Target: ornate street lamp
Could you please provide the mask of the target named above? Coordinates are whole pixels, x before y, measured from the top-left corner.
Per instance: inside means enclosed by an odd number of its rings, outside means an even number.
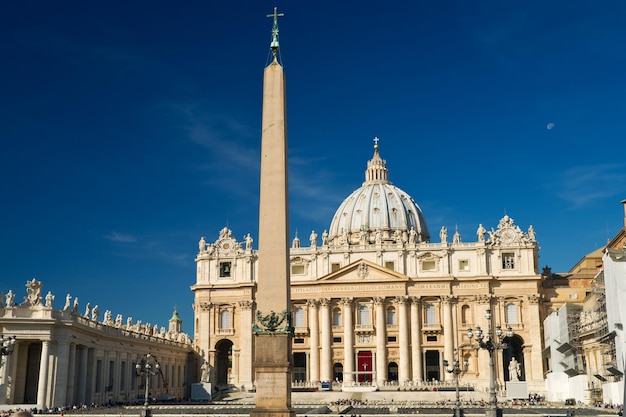
[[[502,409],[498,407],[495,383],[496,380],[494,362],[494,352],[498,350],[504,350],[508,348],[508,343],[505,341],[513,336],[512,328],[509,326],[505,335],[500,325],[496,326],[494,336],[491,310],[489,308],[485,314],[488,324],[488,330],[486,336],[478,325],[476,328],[476,334],[479,347],[488,351],[489,355],[490,379],[489,391],[490,395],[488,406],[485,412],[486,417],[502,417]],[[468,328],[467,335],[471,342],[474,335],[472,328]]]
[[[12,354],[16,343],[16,338],[15,336],[11,336],[6,338],[1,334],[0,335],[0,354],[3,356]]]
[[[136,363],[136,371],[138,376],[145,375],[145,388],[144,407],[141,414],[142,417],[151,417],[151,411],[149,407],[149,401],[150,397],[149,390],[149,383],[151,375],[156,375],[161,372],[160,365],[155,357],[148,353],[146,357],[145,361],[143,361],[143,368],[141,363]]]
[[[459,387],[459,375],[466,372],[470,363],[467,359],[462,362],[462,368],[458,358],[458,349],[454,349],[454,359],[452,363],[452,367],[450,369],[448,360],[443,360],[444,367],[446,372],[451,373],[455,375],[456,401],[455,400],[454,417],[463,417],[463,410],[461,407]]]

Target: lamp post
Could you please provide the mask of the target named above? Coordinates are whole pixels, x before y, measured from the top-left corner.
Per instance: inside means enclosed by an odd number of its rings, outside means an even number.
[[[0,354],[3,356],[10,355],[13,353],[14,347],[16,343],[16,338],[15,336],[11,336],[6,338],[1,334],[0,335]]]
[[[504,341],[513,336],[512,328],[509,326],[505,335],[500,325],[496,326],[494,335],[493,328],[493,324],[491,310],[487,309],[485,314],[488,324],[488,328],[486,336],[478,325],[476,328],[476,334],[479,347],[488,351],[489,355],[490,378],[489,391],[490,396],[488,406],[485,412],[485,417],[502,417],[502,409],[498,407],[495,383],[496,379],[494,363],[494,352],[498,350],[503,350],[508,348],[508,344]],[[474,335],[472,328],[468,328],[467,335],[471,342]]]
[[[5,338],[1,333],[0,336],[0,368],[3,366],[5,361],[1,359],[2,356],[12,355],[16,342],[16,337],[12,336]]]
[[[444,360],[444,365],[446,372],[451,373],[455,375],[456,401],[455,400],[454,417],[463,417],[463,411],[461,407],[459,387],[459,375],[466,372],[470,363],[467,359],[462,362],[462,368],[458,358],[458,349],[454,349],[454,359],[452,363],[452,367],[450,369],[448,360]]]
[[[136,371],[138,376],[145,375],[145,386],[144,407],[141,414],[142,417],[151,417],[151,411],[149,407],[149,400],[150,396],[149,391],[149,383],[151,375],[157,375],[160,371],[160,365],[155,357],[148,353],[146,356],[145,361],[143,361],[143,368],[141,363],[136,363]]]

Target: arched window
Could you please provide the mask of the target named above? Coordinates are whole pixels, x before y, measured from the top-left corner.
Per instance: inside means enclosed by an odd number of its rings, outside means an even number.
[[[340,308],[335,308],[333,311],[333,326],[340,327],[342,326],[342,313]]]
[[[435,306],[429,303],[425,305],[425,323],[428,324],[435,324],[437,323],[436,310]]]
[[[395,325],[397,324],[396,319],[396,312],[394,307],[389,307],[387,310],[387,325]]]
[[[470,309],[468,305],[463,305],[461,309],[461,321],[463,325],[470,323],[469,317],[470,311]]]
[[[506,323],[509,324],[518,324],[518,320],[517,309],[516,305],[513,303],[507,303],[505,306],[505,315]]]
[[[305,313],[304,309],[300,307],[296,307],[294,310],[294,326],[297,327],[305,327]]]
[[[219,327],[222,329],[230,329],[231,327],[231,314],[229,310],[222,310],[220,313],[220,320]]]
[[[371,324],[370,317],[370,310],[368,306],[364,305],[359,305],[358,308],[358,324],[363,325],[369,325]]]

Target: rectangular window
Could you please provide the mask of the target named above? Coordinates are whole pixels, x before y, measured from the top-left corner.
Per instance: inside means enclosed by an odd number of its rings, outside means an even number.
[[[342,342],[342,338],[340,337],[333,337],[333,343],[340,343]]]
[[[425,271],[435,271],[436,269],[436,265],[435,261],[423,261],[422,264],[422,270]]]
[[[387,339],[387,341],[391,343],[395,343],[397,340],[396,336],[389,336]]]
[[[340,269],[340,264],[338,263],[332,263],[331,266],[331,272],[334,272]]]
[[[427,342],[437,342],[437,336],[433,335],[428,335],[426,338]]]
[[[231,275],[231,262],[220,262],[220,277],[230,277]]]
[[[459,263],[459,271],[463,271],[465,272],[469,271],[469,260],[460,260]]]
[[[291,274],[294,275],[304,275],[305,271],[304,265],[292,265],[291,268]]]
[[[510,270],[515,269],[515,257],[514,253],[503,253],[502,256],[502,269],[506,269]]]
[[[304,344],[305,341],[304,338],[295,338],[294,340],[294,344]]]
[[[393,270],[395,269],[395,263],[392,261],[386,261],[385,264],[385,268]]]
[[[425,307],[425,324],[436,324],[437,322],[436,308],[435,306],[431,304],[427,304]]]
[[[333,311],[333,326],[337,327],[341,327],[342,325],[342,315],[340,310],[339,309],[335,309],[337,310]]]
[[[368,307],[363,305],[359,305],[358,310],[358,324],[363,325],[369,325],[371,324],[370,319],[370,311]]]

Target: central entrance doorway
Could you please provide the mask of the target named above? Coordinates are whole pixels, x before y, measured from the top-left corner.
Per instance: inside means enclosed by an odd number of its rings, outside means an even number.
[[[357,382],[362,383],[369,383],[373,381],[373,376],[374,372],[373,365],[373,356],[371,351],[361,351],[357,353]]]

